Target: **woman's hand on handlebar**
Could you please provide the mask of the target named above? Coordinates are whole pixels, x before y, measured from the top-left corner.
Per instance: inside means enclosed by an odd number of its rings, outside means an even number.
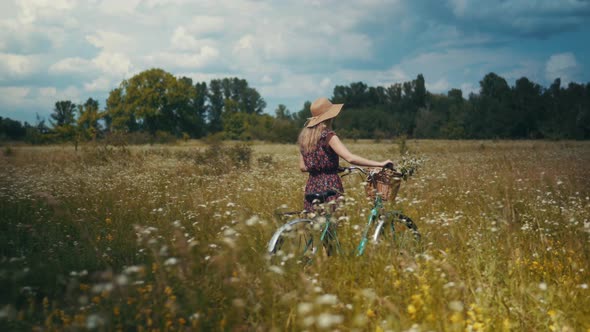
[[[384,168],[394,169],[394,165],[393,161],[392,161],[388,159],[388,160],[381,162],[381,164],[380,166]]]

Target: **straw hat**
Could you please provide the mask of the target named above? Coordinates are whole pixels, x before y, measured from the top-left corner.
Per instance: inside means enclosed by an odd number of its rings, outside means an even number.
[[[322,97],[315,100],[312,104],[310,108],[312,114],[312,118],[308,118],[308,122],[305,126],[308,128],[314,127],[316,125],[326,120],[336,117],[342,109],[343,104],[332,104],[326,97]]]

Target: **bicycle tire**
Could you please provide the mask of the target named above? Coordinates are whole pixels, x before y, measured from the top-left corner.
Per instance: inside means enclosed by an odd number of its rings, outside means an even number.
[[[411,218],[403,214],[395,212],[391,214],[390,218],[381,219],[375,228],[375,231],[372,237],[373,241],[377,243],[383,238],[385,237],[386,233],[387,225],[392,231],[392,238],[396,237],[395,236],[395,222],[400,223],[407,227],[407,229],[412,233],[414,241],[420,241],[421,236],[416,225]]]
[[[281,260],[287,260],[293,258],[305,261],[310,260],[313,255],[317,252],[318,248],[319,240],[313,228],[312,219],[299,218],[290,221],[283,225],[274,233],[269,242],[267,248],[268,253],[272,255],[281,256]]]

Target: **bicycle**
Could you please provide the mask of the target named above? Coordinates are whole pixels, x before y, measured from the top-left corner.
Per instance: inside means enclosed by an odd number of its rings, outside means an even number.
[[[287,222],[276,230],[270,240],[267,247],[268,253],[272,255],[282,255],[286,259],[297,257],[299,260],[311,261],[319,249],[321,243],[329,257],[334,250],[339,254],[343,253],[336,231],[335,222],[331,214],[332,210],[328,205],[328,209],[324,207],[318,215],[311,217],[296,218]],[[387,188],[372,185],[367,193],[373,197],[373,205],[360,241],[355,250],[355,255],[360,256],[364,254],[372,228],[371,238],[376,244],[389,235],[393,241],[396,235],[395,224],[400,223],[406,226],[412,233],[414,240],[419,242],[421,237],[417,227],[411,218],[403,214],[401,210],[384,211],[384,202],[392,192],[387,192]],[[358,172],[365,176],[368,184],[374,184],[378,182],[378,177],[386,171],[385,167],[379,172],[372,171],[361,167],[352,166],[339,168],[342,177]],[[332,189],[326,192],[307,194],[304,198],[320,207],[329,197],[339,194]],[[393,196],[397,194],[403,174],[391,168],[392,178],[396,186]],[[372,195],[370,190],[374,188],[376,192]]]

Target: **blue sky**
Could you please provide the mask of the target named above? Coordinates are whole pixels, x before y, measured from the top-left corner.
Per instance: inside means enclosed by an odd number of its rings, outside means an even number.
[[[266,112],[273,114],[278,104],[285,104],[293,112],[300,110],[304,102],[322,96],[330,97],[334,86],[361,81],[371,86],[385,86],[410,80],[422,72],[430,92],[445,93],[452,88],[461,88],[465,94],[479,91],[479,82],[486,73],[494,72],[507,79],[510,86],[522,75],[546,87],[558,76],[565,82],[590,83],[590,0],[513,0],[509,1],[451,0],[442,1],[360,0],[356,1],[328,0],[269,1],[259,0],[51,0],[1,0],[0,5],[0,116],[34,123],[36,114],[47,119],[57,100],[71,100],[79,104],[92,96],[103,108],[109,92],[123,80],[149,68],[159,67],[177,76],[188,76],[199,82],[208,82],[213,78],[234,77],[245,78],[267,102]]]

